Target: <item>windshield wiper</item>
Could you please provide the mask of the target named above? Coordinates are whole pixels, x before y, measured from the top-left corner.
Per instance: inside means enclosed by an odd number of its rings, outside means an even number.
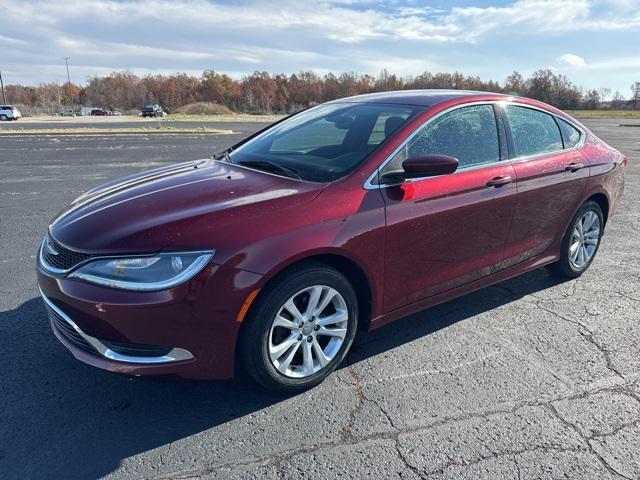
[[[246,161],[236,162],[237,164],[272,172],[273,173],[280,173],[286,176],[301,179],[300,174],[299,176],[298,171],[292,168],[269,161],[265,160],[244,160]]]
[[[231,163],[230,155],[229,154],[228,150],[226,150],[224,151],[213,155],[213,158],[216,160],[223,160]]]

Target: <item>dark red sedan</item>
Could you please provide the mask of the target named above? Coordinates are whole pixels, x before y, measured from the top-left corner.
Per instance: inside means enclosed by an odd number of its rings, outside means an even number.
[[[55,335],[80,361],[112,371],[137,375],[159,374],[201,379],[232,377],[240,365],[268,388],[292,391],[314,386],[336,369],[349,350],[357,328],[373,329],[419,310],[545,265],[558,275],[575,278],[585,272],[596,255],[606,224],[622,196],[626,158],[568,115],[548,105],[528,99],[487,93],[454,91],[403,91],[365,95],[333,101],[293,115],[237,144],[213,159],[194,161],[149,171],[103,185],[79,197],[51,223],[38,255],[38,281]]]

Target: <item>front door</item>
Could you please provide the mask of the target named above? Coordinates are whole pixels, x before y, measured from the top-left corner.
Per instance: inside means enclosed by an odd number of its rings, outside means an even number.
[[[384,307],[387,312],[456,287],[493,273],[503,258],[504,249],[514,214],[516,188],[515,173],[511,164],[501,162],[501,137],[492,105],[484,104],[457,108],[430,121],[398,151],[391,161],[380,169],[378,179],[386,207],[385,283]],[[385,185],[383,173],[399,169],[406,158],[419,153],[429,153],[453,156],[459,160],[458,170],[452,174],[408,181],[397,185]]]

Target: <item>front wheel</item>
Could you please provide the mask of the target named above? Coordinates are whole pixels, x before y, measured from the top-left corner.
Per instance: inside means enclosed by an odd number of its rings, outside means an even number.
[[[604,227],[604,217],[600,207],[595,201],[587,201],[578,210],[565,233],[561,247],[561,257],[557,262],[549,266],[550,271],[558,276],[569,278],[577,278],[585,272],[594,259],[600,245]]]
[[[272,390],[287,392],[302,391],[318,384],[334,371],[346,355],[353,341],[357,328],[358,306],[355,291],[347,279],[339,272],[322,264],[315,264],[302,268],[296,268],[263,289],[250,314],[241,337],[241,356],[246,371],[262,385]]]

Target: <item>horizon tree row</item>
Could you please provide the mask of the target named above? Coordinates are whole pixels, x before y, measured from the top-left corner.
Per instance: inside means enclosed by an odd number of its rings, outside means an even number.
[[[46,83],[37,86],[7,85],[6,92],[8,100],[29,112],[55,113],[66,107],[83,105],[132,112],[151,102],[158,103],[170,112],[178,111],[188,105],[201,102],[217,104],[231,111],[255,114],[276,113],[290,113],[326,101],[359,94],[402,89],[458,89],[497,92],[531,97],[563,109],[640,108],[640,81],[632,84],[630,100],[626,100],[620,92],[605,88],[584,91],[564,76],[547,69],[538,70],[526,79],[515,70],[502,84],[492,80],[486,81],[477,76],[468,76],[461,73],[437,73],[425,72],[417,76],[401,77],[384,69],[378,76],[348,72],[337,74],[329,73],[323,76],[311,71],[303,71],[289,75],[256,71],[237,80],[223,73],[206,69],[200,77],[180,73],[140,77],[128,71],[112,73],[101,77],[95,76],[89,79],[86,85]]]

